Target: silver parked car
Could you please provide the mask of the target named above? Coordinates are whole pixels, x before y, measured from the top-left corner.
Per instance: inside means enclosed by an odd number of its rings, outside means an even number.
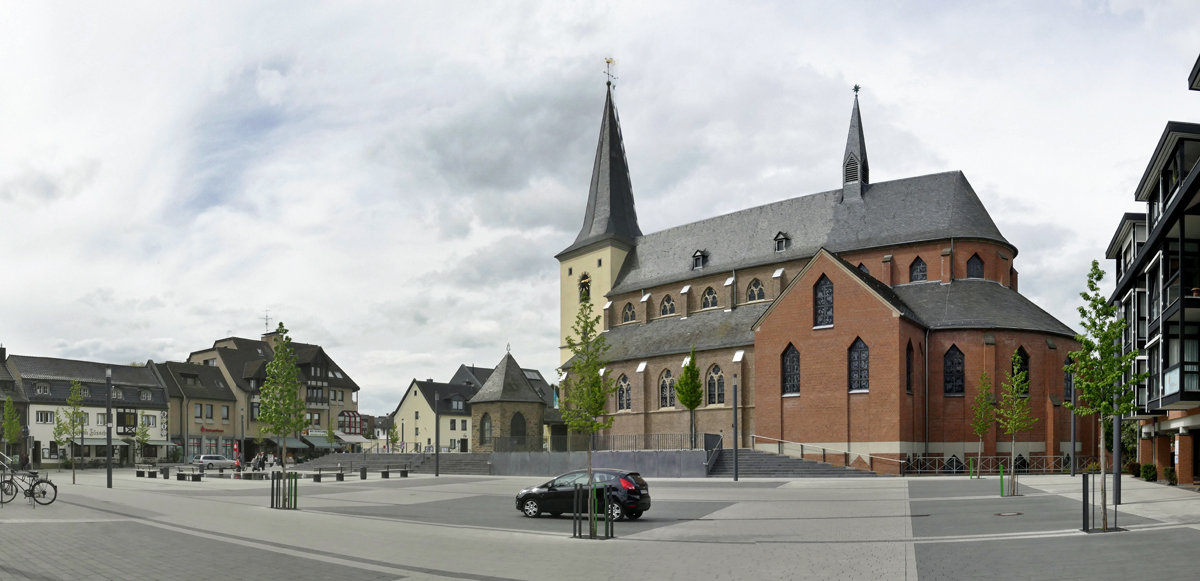
[[[236,464],[234,460],[231,460],[221,455],[209,455],[207,454],[198,456],[192,461],[192,465],[201,466],[206,469],[233,468]]]

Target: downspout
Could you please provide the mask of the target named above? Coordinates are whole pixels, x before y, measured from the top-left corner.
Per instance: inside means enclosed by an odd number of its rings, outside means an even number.
[[[925,333],[924,356],[924,376],[925,390],[924,397],[925,411],[924,415],[925,433],[923,455],[928,457],[929,431],[929,402],[928,398],[929,390],[928,358],[929,344],[929,329],[927,328]]]

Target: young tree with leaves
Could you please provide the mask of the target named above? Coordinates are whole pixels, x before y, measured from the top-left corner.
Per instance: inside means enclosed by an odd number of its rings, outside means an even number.
[[[138,455],[145,459],[145,450],[150,440],[149,425],[143,420],[139,425],[136,431],[134,439],[137,447]]]
[[[1100,292],[1099,285],[1106,273],[1099,268],[1098,261],[1093,260],[1087,281],[1087,291],[1080,293],[1086,304],[1078,308],[1084,333],[1075,336],[1082,348],[1071,353],[1071,361],[1066,368],[1073,376],[1077,394],[1076,403],[1065,402],[1065,406],[1078,416],[1097,416],[1100,429],[1114,418],[1131,413],[1134,409],[1135,387],[1146,379],[1148,373],[1130,374],[1127,381],[1125,373],[1133,368],[1138,351],[1134,350],[1125,354],[1121,353],[1122,338],[1127,322],[1119,317],[1118,306],[1110,303]],[[1101,483],[1102,527],[1107,530],[1107,499],[1105,483],[1104,437],[1096,439],[1099,450]]]
[[[388,448],[390,453],[395,453],[395,447],[399,440],[399,435],[394,415],[391,419],[391,424],[387,433]]]
[[[988,374],[984,371],[981,375],[977,391],[971,407],[972,417],[970,426],[972,431],[979,441],[979,449],[977,457],[981,464],[984,447],[984,437],[991,429],[995,420],[995,412],[992,400],[992,384]],[[979,478],[981,466],[977,466],[974,477]]]
[[[280,322],[276,331],[278,338],[273,353],[273,360],[267,364],[267,377],[261,389],[259,418],[260,431],[279,437],[282,464],[286,472],[287,456],[287,437],[307,427],[305,415],[305,404],[301,395],[301,381],[294,351],[291,346],[291,338],[287,335],[288,329]]]
[[[59,439],[59,429],[63,429],[68,446],[78,437],[78,444],[82,445],[83,433],[86,417],[82,409],[82,384],[78,381],[72,381],[70,387],[70,393],[67,399],[65,408],[59,408],[56,412],[56,423],[53,437],[60,447],[64,446]],[[76,466],[79,460],[74,455],[74,446],[69,446],[70,454],[72,461],[72,483],[75,484],[76,476]]]
[[[1007,380],[1002,385],[1000,404],[995,411],[996,421],[1011,439],[1011,458],[1010,463],[1012,470],[1010,481],[1010,495],[1015,496],[1018,492],[1017,484],[1016,453],[1016,434],[1029,430],[1036,423],[1037,418],[1033,417],[1029,395],[1028,371],[1021,369],[1022,361],[1017,351],[1013,353],[1012,360],[1012,372],[1006,372]]]
[[[690,447],[694,449],[696,445],[695,409],[703,402],[703,390],[696,361],[695,348],[693,344],[687,364],[683,368],[675,388],[678,402],[689,410],[690,420]]]
[[[332,409],[328,415],[328,427],[324,438],[329,445],[331,450],[337,444],[338,440],[334,430],[333,414]]]
[[[8,396],[5,401],[3,413],[4,414],[3,425],[3,437],[6,444],[5,454],[11,453],[11,446],[19,440],[21,435],[21,427],[18,414],[11,396]]]
[[[573,354],[568,374],[561,381],[562,402],[560,406],[565,423],[575,432],[588,435],[588,499],[589,515],[595,511],[595,494],[590,492],[593,488],[593,471],[592,460],[593,444],[591,436],[603,429],[611,427],[614,418],[608,413],[607,405],[610,395],[618,389],[615,383],[608,375],[605,354],[610,348],[605,339],[596,332],[601,317],[592,315],[591,301],[583,300],[572,328],[574,336],[567,336],[567,345]],[[595,522],[589,518],[590,535],[595,535]]]

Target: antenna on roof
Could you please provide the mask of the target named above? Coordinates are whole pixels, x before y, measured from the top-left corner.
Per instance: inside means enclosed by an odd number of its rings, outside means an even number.
[[[269,310],[265,310],[263,319],[264,321],[264,333],[270,333],[269,324],[270,320],[269,314]]]
[[[606,70],[604,73],[609,79],[606,83],[607,86],[613,86],[613,81],[619,79],[613,73],[613,67],[617,65],[617,60],[613,58],[609,57],[605,58],[606,66]]]

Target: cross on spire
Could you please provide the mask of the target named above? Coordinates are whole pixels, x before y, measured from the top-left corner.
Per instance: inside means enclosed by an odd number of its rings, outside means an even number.
[[[859,84],[855,84],[852,89],[855,95],[857,96],[861,88]]]

